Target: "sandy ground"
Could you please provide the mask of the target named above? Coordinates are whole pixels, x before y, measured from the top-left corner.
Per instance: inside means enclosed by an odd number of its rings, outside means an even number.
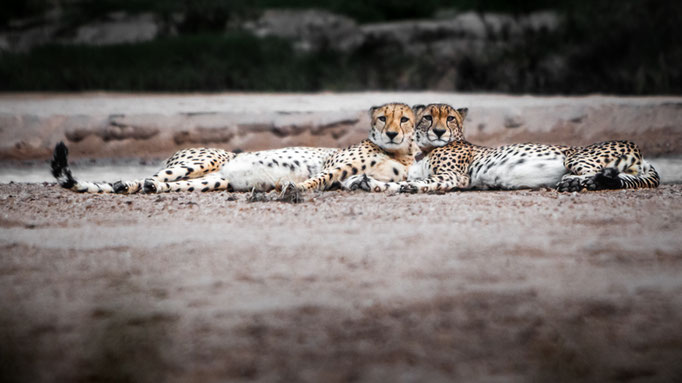
[[[305,203],[249,202],[247,194],[221,192],[154,195],[79,195],[48,184],[0,184],[0,381],[144,382],[293,381],[321,382],[560,381],[670,382],[682,380],[682,185],[665,185],[655,190],[559,194],[553,191],[472,192],[437,195],[377,195],[339,191],[306,196]]]

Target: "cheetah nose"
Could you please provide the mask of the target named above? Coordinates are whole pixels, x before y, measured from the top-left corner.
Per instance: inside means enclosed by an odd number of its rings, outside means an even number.
[[[398,134],[398,132],[392,132],[388,131],[390,132],[386,132],[386,135],[390,138],[388,139],[393,140]]]
[[[433,131],[439,139],[445,133],[445,129],[433,129]]]

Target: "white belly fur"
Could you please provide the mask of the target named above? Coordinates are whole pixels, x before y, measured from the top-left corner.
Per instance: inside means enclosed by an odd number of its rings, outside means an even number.
[[[487,171],[472,172],[471,185],[474,188],[484,188],[520,189],[527,188],[555,187],[562,177],[567,171],[564,165],[565,156],[544,156],[540,157],[529,155],[522,157],[516,155],[508,158],[504,164],[491,166]],[[522,158],[524,161],[519,163]]]
[[[422,158],[421,160],[417,161],[411,165],[408,169],[408,180],[411,181],[425,179],[429,177],[430,173],[430,168],[428,163],[427,158]]]
[[[322,169],[323,157],[303,156],[297,157],[299,164],[292,169],[290,166],[282,166],[283,160],[277,156],[278,150],[263,152],[258,157],[253,153],[242,153],[222,167],[220,171],[222,177],[226,178],[234,191],[250,191],[254,189],[258,191],[268,191],[279,185],[283,185],[289,182],[303,182],[311,176],[316,174]],[[287,164],[292,164],[293,159],[287,160]],[[273,158],[277,160],[277,164],[272,163]]]

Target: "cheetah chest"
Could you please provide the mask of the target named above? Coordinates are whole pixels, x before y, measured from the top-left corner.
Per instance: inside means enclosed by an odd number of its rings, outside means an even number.
[[[414,162],[408,169],[407,174],[407,179],[411,181],[416,180],[420,180],[428,178],[430,175],[431,169],[430,164],[427,157],[426,157]]]

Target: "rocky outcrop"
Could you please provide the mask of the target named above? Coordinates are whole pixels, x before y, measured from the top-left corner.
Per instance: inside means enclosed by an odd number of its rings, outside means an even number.
[[[328,49],[333,49],[343,51],[349,51],[358,47],[363,42],[364,38],[362,31],[353,19],[322,10],[284,10],[275,9],[264,11],[259,19],[245,23],[243,27],[260,37],[273,36],[290,40],[298,50],[305,51]]]
[[[0,30],[0,51],[21,52],[26,52],[37,46],[51,43],[97,45],[105,45],[142,42],[152,40],[168,29],[162,18],[152,13],[132,14],[121,12],[114,12],[98,20],[94,20],[82,25],[73,26],[64,22],[58,14],[43,19],[19,21],[12,24],[5,31]]]
[[[398,44],[405,53],[418,55],[430,48],[447,48],[454,45],[466,48],[484,43],[507,42],[521,39],[525,33],[536,33],[555,30],[561,22],[555,12],[536,12],[525,16],[515,17],[506,14],[442,11],[433,19],[366,24],[360,25],[348,17],[322,10],[310,9],[299,10],[283,9],[264,10],[257,19],[243,21],[229,27],[247,30],[260,37],[273,36],[290,40],[299,51],[313,51],[329,49],[345,52],[350,52],[365,44]],[[59,12],[55,12],[42,19],[16,21],[0,35],[0,50],[17,51],[26,51],[35,46],[53,42],[69,44],[103,45],[149,41],[159,36],[175,33],[185,17],[181,14],[165,17],[152,13],[130,14],[123,12],[114,12],[82,25],[71,25],[64,22]],[[446,55],[453,55],[452,49],[435,49]]]
[[[109,15],[107,19],[99,22],[94,22],[78,27],[74,37],[67,42],[76,44],[103,45],[141,42],[152,40],[158,35],[161,28],[160,23],[153,13],[145,13],[137,15],[128,15],[122,12],[118,12]]]
[[[358,25],[352,19],[321,10],[266,10],[257,21],[247,22],[244,27],[258,36],[274,36],[287,39],[293,42],[294,46],[304,51],[324,49],[330,49],[347,52],[366,44],[397,44],[405,54],[419,55],[431,48],[442,55],[453,56],[456,52],[446,48],[454,46],[470,49],[472,44],[480,46],[486,42],[508,42],[521,39],[526,33],[539,33],[556,30],[561,22],[556,12],[538,12],[519,17],[513,17],[506,14],[463,12],[440,12],[434,20],[416,20]]]
[[[561,28],[562,18],[555,12],[537,12],[521,16],[493,13],[442,11],[430,19],[361,24],[345,16],[322,10],[300,10],[272,9],[264,11],[253,20],[237,20],[228,24],[225,28],[246,30],[259,37],[275,37],[288,40],[296,51],[306,53],[313,57],[320,52],[337,56],[339,61],[349,63],[351,76],[348,84],[336,84],[343,89],[429,89],[444,91],[493,89],[504,92],[551,91],[565,82],[570,72],[568,51],[533,56],[527,59],[511,57],[509,52],[533,52],[532,46],[538,37]],[[0,51],[26,51],[35,46],[48,43],[100,45],[141,42],[182,32],[188,15],[182,14],[163,15],[148,13],[138,15],[115,12],[83,25],[65,25],[58,16],[40,23],[20,23],[6,31],[0,31]],[[325,80],[319,84],[324,87],[330,80]],[[83,85],[86,90],[92,85]]]
[[[162,158],[181,148],[197,146],[219,147],[231,150],[258,150],[296,145],[342,147],[358,142],[367,136],[369,120],[366,112],[369,106],[391,101],[401,101],[410,104],[440,102],[469,107],[470,111],[465,124],[465,135],[471,142],[487,145],[532,141],[546,143],[581,145],[609,139],[626,139],[635,141],[647,156],[682,155],[682,97],[655,97],[641,98],[596,96],[584,97],[530,97],[441,93],[376,93],[285,95],[260,94],[188,95],[127,95],[104,94],[47,95],[0,95],[0,159],[48,159],[56,142],[66,141],[75,157],[117,157]]]
[[[447,91],[455,89],[498,89],[502,91],[516,91],[528,89],[546,90],[543,86],[563,82],[570,72],[568,52],[558,52],[519,59],[510,56],[510,52],[532,52],[533,42],[559,29],[563,19],[554,11],[537,12],[515,17],[509,14],[445,11],[439,13],[433,19],[397,21],[380,23],[358,24],[345,17],[318,10],[268,10],[258,20],[245,24],[246,29],[259,36],[273,36],[289,40],[301,52],[329,50],[338,55],[340,60],[361,57],[368,62],[364,70],[367,80],[362,86],[372,89],[396,88],[401,89],[429,89]]]

